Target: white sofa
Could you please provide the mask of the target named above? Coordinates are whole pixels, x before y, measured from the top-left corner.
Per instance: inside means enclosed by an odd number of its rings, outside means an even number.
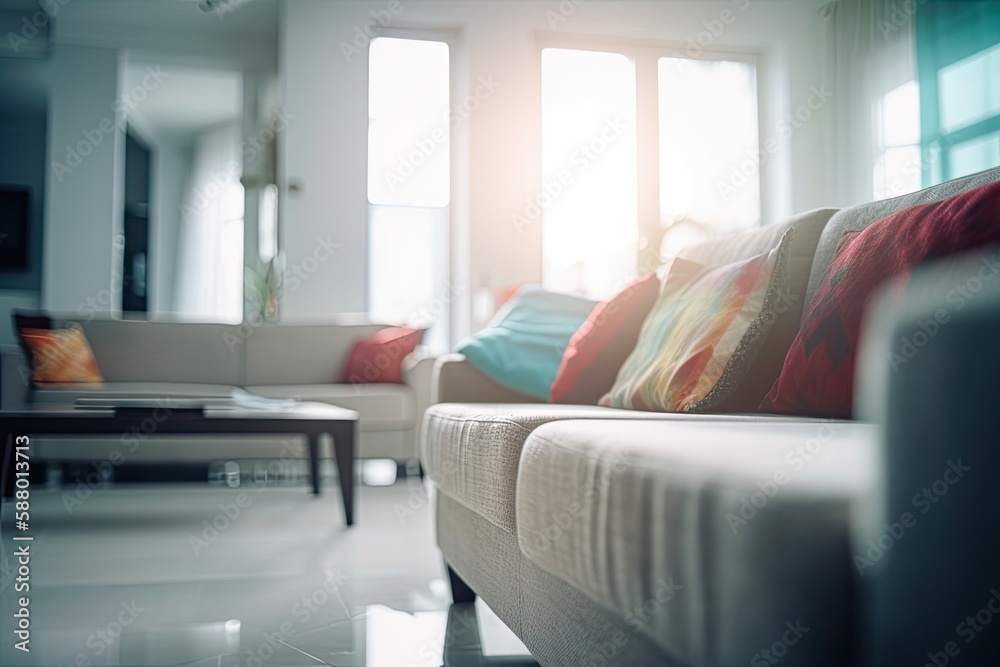
[[[1000,537],[988,512],[996,496],[996,411],[1000,357],[996,343],[1000,317],[1000,282],[984,283],[978,258],[963,276],[931,273],[870,312],[887,321],[867,332],[868,352],[859,366],[855,413],[867,422],[751,414],[663,414],[598,407],[542,404],[493,382],[457,354],[439,358],[434,374],[435,403],[425,414],[422,436],[423,465],[436,490],[437,540],[446,561],[456,602],[469,602],[477,593],[524,642],[543,667],[796,665],[822,667],[945,664],[960,646],[963,665],[997,664],[1000,634],[982,631],[971,645],[955,634],[956,623],[985,605],[1000,578]],[[681,252],[683,258],[753,256],[791,225],[800,246],[789,259],[793,307],[786,314],[794,338],[803,308],[822,279],[844,232],[860,230],[896,211],[1000,180],[998,168],[898,198],[844,209],[811,212],[747,235],[712,241]],[[963,481],[925,518],[912,496],[951,469],[951,461],[979,467],[979,481]],[[945,307],[953,321],[898,373],[889,368],[888,345],[917,335]],[[754,383],[756,406],[776,376],[792,338],[776,340],[771,376],[748,377],[737,392]],[[945,295],[964,284],[984,285],[981,296],[958,312]],[[907,511],[920,518],[916,529],[897,526]],[[874,564],[860,566],[859,554]]]
[[[433,359],[414,353],[404,360],[404,384],[341,384],[337,383],[354,342],[387,326],[347,316],[320,323],[237,325],[104,319],[84,320],[56,317],[58,326],[79,321],[92,348],[105,381],[103,385],[31,389],[27,361],[13,345],[3,351],[0,402],[5,408],[24,402],[71,402],[80,396],[219,397],[239,388],[261,396],[323,402],[357,411],[360,415],[357,458],[387,458],[403,463],[418,459],[417,424],[429,400]],[[163,438],[138,449],[130,461],[214,460],[228,458],[276,458],[287,444],[267,436],[248,438]],[[40,457],[64,460],[86,460],[97,456],[111,444],[99,438],[49,438],[36,451]],[[292,453],[304,456],[304,448],[296,441]]]

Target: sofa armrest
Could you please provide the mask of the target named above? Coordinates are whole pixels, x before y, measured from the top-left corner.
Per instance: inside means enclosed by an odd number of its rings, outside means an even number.
[[[464,355],[452,353],[439,357],[434,369],[432,387],[432,403],[542,403],[539,400],[501,385],[470,364]]]
[[[414,432],[419,433],[425,411],[432,403],[432,392],[433,372],[437,356],[423,351],[419,348],[404,359],[402,366],[402,379],[404,383],[413,389],[415,397],[416,419],[414,426]]]
[[[29,399],[31,390],[31,369],[28,361],[19,347],[15,345],[0,346],[0,407],[8,408],[26,403]]]
[[[870,642],[867,665],[925,664],[929,654],[951,656],[959,648],[963,664],[993,664],[1000,649],[1000,635],[990,629],[979,636],[967,619],[988,606],[996,611],[1000,596],[1000,536],[992,510],[996,504],[1000,455],[998,444],[1000,392],[1000,250],[989,251],[920,268],[906,284],[894,283],[873,301],[858,366],[856,412],[881,424],[883,480],[879,494],[858,514],[854,565],[866,597],[863,612]]]

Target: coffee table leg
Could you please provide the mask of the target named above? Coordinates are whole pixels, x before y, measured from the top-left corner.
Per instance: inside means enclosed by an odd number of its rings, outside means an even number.
[[[319,451],[319,434],[310,434],[308,437],[309,463],[310,469],[310,478],[312,485],[312,491],[314,495],[320,495]]]
[[[334,448],[345,513],[346,522],[348,526],[353,525],[354,503],[354,444],[355,426],[353,423],[332,434],[334,439]]]

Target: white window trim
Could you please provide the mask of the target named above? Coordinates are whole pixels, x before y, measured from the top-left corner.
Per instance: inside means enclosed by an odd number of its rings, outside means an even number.
[[[537,33],[535,38],[537,70],[541,72],[541,52],[548,48],[612,52],[624,55],[635,63],[636,85],[636,134],[640,139],[637,143],[637,194],[638,230],[640,238],[658,238],[660,233],[660,194],[658,76],[658,60],[665,57],[712,61],[724,60],[752,64],[756,71],[758,140],[762,141],[765,134],[765,122],[761,107],[761,75],[758,49],[715,48],[693,55],[687,53],[688,43],[672,41],[621,39],[598,36],[567,34]],[[759,174],[760,184],[760,218],[762,226],[770,218],[769,203],[766,195],[769,185],[767,173],[762,169]]]

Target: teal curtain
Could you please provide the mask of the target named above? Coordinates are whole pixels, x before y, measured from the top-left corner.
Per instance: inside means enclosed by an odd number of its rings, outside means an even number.
[[[916,4],[915,37],[920,99],[923,185],[927,186],[1000,165],[1000,0],[927,0]]]

